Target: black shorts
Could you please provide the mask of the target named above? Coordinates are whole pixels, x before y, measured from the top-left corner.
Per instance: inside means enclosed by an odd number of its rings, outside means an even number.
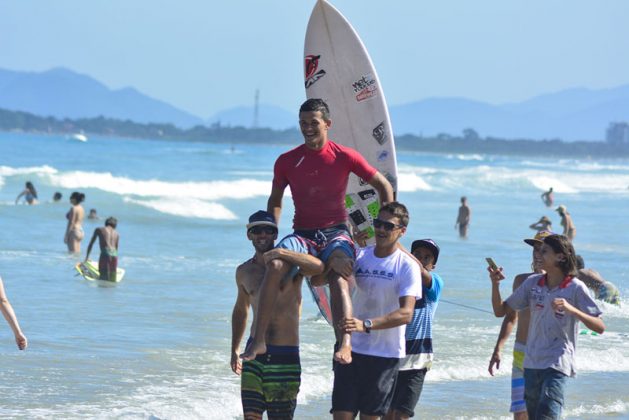
[[[410,417],[414,417],[414,409],[420,397],[423,387],[425,376],[427,372],[426,368],[422,369],[419,369],[399,371],[398,374],[395,390],[391,406],[391,410],[397,410]]]
[[[334,384],[332,396],[332,412],[339,411],[353,412],[355,415],[359,412],[366,415],[383,416],[388,412],[393,395],[400,359],[364,355],[352,352],[352,363],[346,365],[342,364],[336,364],[334,370]]]

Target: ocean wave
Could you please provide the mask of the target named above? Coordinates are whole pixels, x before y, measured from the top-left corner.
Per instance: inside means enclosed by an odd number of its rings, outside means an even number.
[[[181,198],[173,199],[163,198],[151,200],[140,200],[128,198],[124,198],[124,201],[130,203],[142,206],[163,213],[178,216],[199,218],[217,220],[238,220],[237,216],[227,208],[221,204],[199,200],[191,198]]]
[[[432,189],[439,190],[459,190],[463,189],[499,192],[518,190],[528,190],[545,191],[552,187],[556,193],[573,194],[585,192],[594,193],[598,192],[609,193],[629,193],[629,173],[617,173],[576,172],[567,167],[563,172],[555,167],[551,170],[485,165],[453,169],[442,169],[406,165],[400,168],[401,190],[404,186],[404,176],[412,174],[421,176],[422,181]]]
[[[31,167],[18,168],[14,168],[6,166],[0,166],[0,177],[5,176],[31,175],[37,175],[52,174],[57,173],[57,170],[47,165]]]

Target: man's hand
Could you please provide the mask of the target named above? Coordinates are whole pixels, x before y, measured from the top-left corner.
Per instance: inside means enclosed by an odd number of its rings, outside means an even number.
[[[501,357],[500,352],[498,351],[494,351],[491,358],[489,363],[488,370],[491,376],[494,376],[494,365],[497,371],[500,367]]]
[[[566,299],[562,298],[555,298],[552,302],[552,306],[554,311],[557,312],[564,312],[570,314],[574,313],[575,309]]]
[[[495,270],[490,267],[487,267],[489,274],[490,279],[493,284],[498,284],[501,280],[505,279],[505,276],[504,276],[502,267],[499,267],[499,268]]]
[[[339,329],[341,329],[344,333],[361,332],[365,332],[364,321],[356,318],[343,318],[338,324]]]
[[[263,254],[263,258],[266,265],[267,264],[271,261],[275,259],[282,259],[284,250],[283,248],[273,248]]]
[[[238,352],[232,352],[230,365],[232,370],[235,374],[240,375],[242,371],[242,363],[240,358],[238,354]]]
[[[354,261],[348,257],[332,257],[328,262],[329,268],[333,271],[342,276],[343,278],[348,279],[352,277],[353,273],[353,265]]]
[[[357,231],[353,236],[354,241],[362,248],[363,248],[367,245],[367,241],[369,237],[367,231]]]

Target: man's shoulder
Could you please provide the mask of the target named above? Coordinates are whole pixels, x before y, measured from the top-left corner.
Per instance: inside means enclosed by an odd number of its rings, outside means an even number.
[[[525,280],[532,276],[536,275],[536,273],[532,272],[528,272],[530,273],[523,273],[516,275],[513,282],[513,286],[516,288],[520,286]]]

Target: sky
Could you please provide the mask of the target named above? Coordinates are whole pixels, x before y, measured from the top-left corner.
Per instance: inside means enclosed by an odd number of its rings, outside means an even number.
[[[91,76],[113,89],[134,87],[143,93],[204,118],[224,109],[253,104],[256,89],[260,90],[260,102],[295,111],[305,97],[303,86],[303,45],[306,28],[315,0],[179,0],[175,1],[155,0],[0,0],[0,68],[24,71],[43,71],[55,67],[63,67]],[[629,84],[629,2],[625,0],[432,0],[331,0],[332,4],[346,16],[360,35],[374,62],[389,105],[399,105],[431,97],[461,97],[497,104],[521,101],[538,95],[575,87],[598,89]]]

